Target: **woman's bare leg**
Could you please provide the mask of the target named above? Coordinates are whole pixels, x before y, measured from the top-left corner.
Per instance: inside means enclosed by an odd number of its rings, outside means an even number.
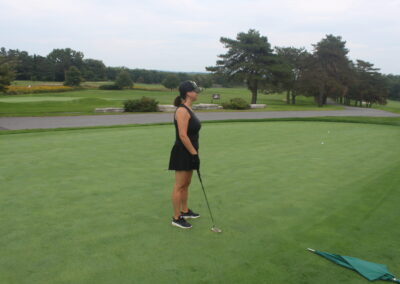
[[[183,201],[184,199],[187,208],[187,203],[188,193],[187,193],[190,182],[191,181],[192,171],[176,171],[175,177],[176,181],[174,186],[173,188],[172,197],[172,201],[174,213],[174,219],[178,219],[181,214],[181,213]]]
[[[192,177],[193,171],[190,171],[187,177],[188,178],[187,181],[186,189],[182,191],[181,198],[181,212],[188,212],[188,201],[189,191],[189,187],[191,183],[191,179]]]

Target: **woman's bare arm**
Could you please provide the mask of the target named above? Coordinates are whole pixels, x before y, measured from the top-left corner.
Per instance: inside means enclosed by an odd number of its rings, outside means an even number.
[[[192,144],[187,134],[190,116],[189,112],[185,109],[185,108],[181,107],[176,111],[175,117],[177,121],[178,127],[179,137],[182,142],[187,150],[193,155],[198,155],[197,151]]]

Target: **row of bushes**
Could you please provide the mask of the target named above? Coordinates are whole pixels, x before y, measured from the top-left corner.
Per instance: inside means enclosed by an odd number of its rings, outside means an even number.
[[[123,88],[115,84],[107,84],[99,86],[99,89],[104,90],[122,90]]]
[[[118,85],[114,84],[107,84],[103,85],[100,85],[98,88],[102,90],[123,90],[123,88]],[[160,88],[156,88],[138,87],[134,86],[129,89],[137,90],[152,91],[165,91],[165,89]]]
[[[147,97],[142,97],[141,99],[135,100],[130,100],[124,101],[124,111],[127,112],[157,112],[158,110],[158,101],[155,100]],[[224,103],[222,104],[224,109],[235,109],[239,110],[248,109],[250,108],[250,105],[244,100],[240,98],[233,98],[235,99],[231,99],[229,103]]]
[[[6,92],[7,95],[31,94],[34,93],[46,93],[63,92],[70,91],[74,90],[74,88],[67,86],[9,86]]]

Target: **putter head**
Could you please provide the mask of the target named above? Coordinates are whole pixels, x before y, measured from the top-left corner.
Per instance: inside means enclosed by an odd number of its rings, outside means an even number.
[[[211,231],[218,233],[222,233],[222,230],[214,226],[211,228]]]

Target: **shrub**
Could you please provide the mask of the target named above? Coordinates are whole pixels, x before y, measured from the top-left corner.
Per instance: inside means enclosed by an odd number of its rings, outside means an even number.
[[[103,85],[99,86],[99,89],[104,90],[122,90],[122,87],[119,86],[114,84],[105,84],[107,85]]]
[[[250,108],[250,106],[244,99],[240,98],[232,98],[229,103],[222,103],[223,108],[226,109],[235,109],[239,110],[248,109]]]
[[[124,108],[125,112],[154,112],[158,111],[158,102],[153,99],[145,97],[140,98],[142,99],[134,100],[128,100],[124,102]]]

